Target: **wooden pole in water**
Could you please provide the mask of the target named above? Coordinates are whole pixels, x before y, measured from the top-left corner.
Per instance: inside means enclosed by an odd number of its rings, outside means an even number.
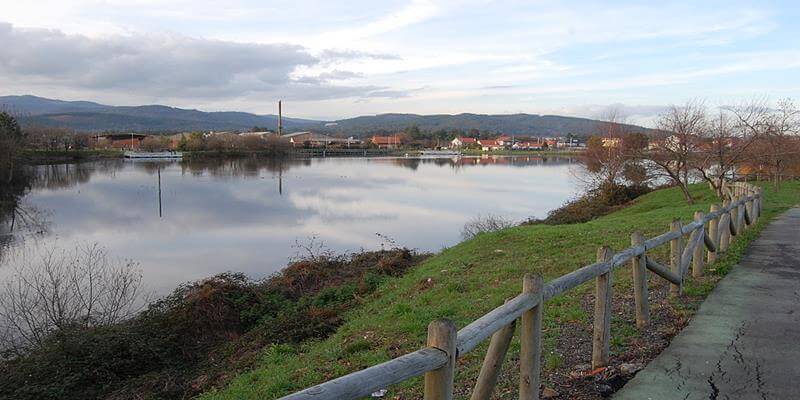
[[[278,102],[278,136],[282,136],[282,102],[280,99]]]
[[[158,176],[158,186],[159,214],[159,218],[162,218],[162,198],[161,179],[160,166],[159,164],[157,172]]]

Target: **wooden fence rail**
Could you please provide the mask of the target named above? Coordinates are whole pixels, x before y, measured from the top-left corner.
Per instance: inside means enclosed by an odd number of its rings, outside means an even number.
[[[475,400],[490,399],[518,321],[521,327],[519,399],[539,399],[541,385],[542,331],[543,306],[546,301],[590,280],[595,280],[595,299],[592,362],[593,368],[605,366],[609,363],[611,330],[612,276],[615,268],[630,263],[633,275],[636,323],[637,329],[645,329],[649,323],[648,291],[646,269],[670,282],[670,293],[679,295],[690,265],[693,278],[702,276],[705,263],[703,251],[708,250],[707,262],[712,262],[729,247],[732,238],[757,221],[763,206],[763,194],[761,188],[745,183],[731,183],[725,189],[730,198],[721,205],[712,205],[707,215],[696,211],[693,222],[683,225],[677,220],[673,221],[668,232],[647,240],[639,231],[631,234],[631,247],[615,253],[606,245],[598,249],[597,261],[543,284],[541,276],[524,275],[522,292],[458,331],[450,320],[436,320],[429,324],[427,347],[388,361],[306,389],[281,398],[285,400],[345,400],[362,398],[376,391],[417,376],[424,375],[424,399],[429,400],[452,400],[456,361],[489,337],[491,340],[471,398]],[[670,266],[665,266],[647,256],[648,250],[670,243]]]

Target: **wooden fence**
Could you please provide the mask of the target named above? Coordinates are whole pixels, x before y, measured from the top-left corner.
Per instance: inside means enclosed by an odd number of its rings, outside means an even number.
[[[682,225],[680,220],[673,221],[668,232],[650,239],[635,231],[631,236],[631,247],[615,253],[607,246],[598,249],[596,263],[578,269],[544,284],[541,277],[529,274],[523,277],[522,293],[489,312],[458,331],[453,322],[443,319],[431,322],[428,327],[427,346],[422,349],[348,375],[322,383],[282,398],[286,400],[342,400],[363,398],[376,391],[417,376],[424,375],[424,399],[429,400],[453,399],[455,360],[477,347],[485,339],[491,340],[472,394],[471,400],[490,399],[518,321],[521,326],[519,399],[538,399],[540,394],[542,346],[542,324],[543,306],[546,301],[590,280],[595,279],[595,299],[591,365],[594,369],[609,364],[611,331],[612,275],[614,269],[629,263],[632,269],[636,326],[641,329],[649,324],[647,269],[670,282],[670,294],[679,295],[690,266],[693,277],[702,276],[705,262],[714,262],[719,252],[725,252],[734,237],[756,222],[762,210],[762,189],[746,183],[732,183],[725,188],[728,199],[721,205],[712,205],[709,213],[696,212],[692,223]],[[670,265],[664,265],[648,257],[647,252],[668,242],[670,246]],[[702,257],[706,248],[708,257]]]

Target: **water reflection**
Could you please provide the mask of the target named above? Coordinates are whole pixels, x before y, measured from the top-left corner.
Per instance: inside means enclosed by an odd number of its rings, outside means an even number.
[[[0,185],[0,264],[1,266],[12,246],[22,238],[32,235],[43,235],[47,233],[49,226],[47,213],[26,201],[25,197],[31,189],[35,174],[30,169],[21,169],[14,172],[12,179]]]
[[[23,195],[25,203],[50,213],[46,242],[58,240],[62,246],[85,242],[97,242],[109,248],[111,254],[140,261],[148,284],[163,293],[181,282],[228,270],[241,271],[255,277],[265,276],[281,268],[294,253],[291,244],[317,234],[330,248],[339,251],[378,247],[381,241],[375,233],[384,234],[402,245],[431,251],[456,243],[463,224],[475,214],[489,212],[515,219],[542,216],[577,192],[568,170],[576,159],[556,157],[467,157],[454,159],[386,158],[311,159],[278,161],[253,159],[193,162],[108,161],[32,168],[30,181]]]

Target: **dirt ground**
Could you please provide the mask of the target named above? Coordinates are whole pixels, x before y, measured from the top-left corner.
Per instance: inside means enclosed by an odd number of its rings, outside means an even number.
[[[587,321],[560,324],[554,352],[560,356],[561,364],[547,369],[543,361],[543,386],[542,399],[566,399],[593,400],[607,398],[621,387],[669,345],[670,340],[688,324],[691,315],[701,302],[703,298],[684,295],[677,299],[669,298],[669,286],[666,282],[650,279],[649,287],[650,325],[642,331],[636,329],[633,308],[634,301],[632,293],[614,293],[612,335],[615,327],[629,326],[629,334],[615,344],[613,339],[610,365],[606,368],[592,371],[590,363],[592,350],[592,319],[594,303],[593,293],[587,293],[582,300],[582,307],[589,317]],[[519,360],[515,357],[505,361],[493,399],[518,399]],[[472,390],[471,383],[457,386],[455,398],[469,398]],[[702,279],[717,279],[711,277]]]

